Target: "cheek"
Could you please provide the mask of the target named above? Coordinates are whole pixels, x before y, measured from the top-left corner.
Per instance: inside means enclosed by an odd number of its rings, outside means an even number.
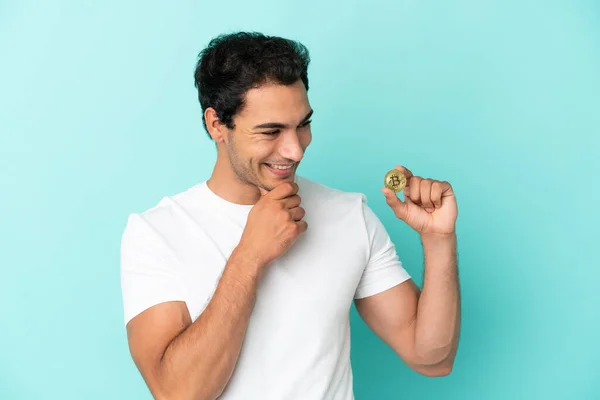
[[[269,140],[264,140],[259,143],[255,143],[251,148],[249,153],[249,157],[253,163],[261,163],[272,156],[276,151],[276,146],[275,141]]]
[[[305,149],[308,147],[312,140],[312,134],[310,130],[308,130],[308,131],[300,135],[300,143],[303,149]]]
[[[229,147],[229,156],[232,163],[238,169],[248,169],[254,157],[250,150],[250,146],[245,143],[240,143],[238,140],[230,142]]]

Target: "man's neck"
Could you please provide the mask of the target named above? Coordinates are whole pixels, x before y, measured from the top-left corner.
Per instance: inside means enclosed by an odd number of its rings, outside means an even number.
[[[218,196],[231,203],[243,205],[251,205],[256,203],[261,196],[260,191],[256,186],[242,182],[232,170],[228,160],[223,160],[222,157],[217,159],[211,176],[207,182],[209,189]]]

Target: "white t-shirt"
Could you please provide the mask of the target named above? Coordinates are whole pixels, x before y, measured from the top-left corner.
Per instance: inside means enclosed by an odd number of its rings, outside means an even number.
[[[270,264],[259,284],[256,301],[235,370],[221,398],[227,400],[316,399],[353,400],[353,381],[350,360],[350,337],[349,314],[353,300],[377,294],[410,278],[399,260],[394,246],[381,222],[367,205],[364,194],[341,192],[297,175],[301,205],[306,211],[307,231],[299,237],[287,253]],[[193,322],[202,313],[212,296],[229,256],[238,243],[252,206],[233,204],[217,196],[202,182],[181,193],[162,199],[158,205],[140,214],[130,215],[122,240],[121,257],[121,273],[125,323],[141,312],[159,303],[169,301],[185,301]]]

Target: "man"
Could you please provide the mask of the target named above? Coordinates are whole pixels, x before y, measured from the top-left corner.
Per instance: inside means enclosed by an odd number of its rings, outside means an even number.
[[[457,273],[455,223],[458,207],[449,183],[416,177],[406,168],[396,167],[408,177],[404,202],[388,189],[381,189],[396,216],[420,233],[425,259],[425,276],[422,294],[403,268],[383,225],[367,205],[363,194],[341,192],[296,175],[296,170],[311,140],[311,108],[307,95],[309,54],[300,43],[256,33],[237,33],[217,37],[201,52],[195,75],[206,131],[216,144],[218,157],[210,178],[140,214],[131,214],[123,236],[121,266],[125,318],[131,355],[155,399],[353,399],[352,374],[350,363],[349,314],[353,300],[364,322],[414,370],[426,376],[445,376],[452,370],[459,334],[459,295]]]

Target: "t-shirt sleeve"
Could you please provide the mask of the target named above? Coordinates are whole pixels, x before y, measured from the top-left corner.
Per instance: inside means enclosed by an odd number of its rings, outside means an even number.
[[[404,269],[396,251],[396,248],[384,226],[380,220],[367,204],[363,197],[362,209],[368,238],[369,252],[368,260],[355,294],[356,299],[368,297],[384,291],[411,278],[408,272]]]
[[[125,324],[142,312],[155,305],[169,301],[184,301],[185,298],[181,278],[177,273],[176,264],[166,244],[151,224],[141,214],[130,214],[123,236],[122,234],[120,259],[121,283],[124,317]]]

